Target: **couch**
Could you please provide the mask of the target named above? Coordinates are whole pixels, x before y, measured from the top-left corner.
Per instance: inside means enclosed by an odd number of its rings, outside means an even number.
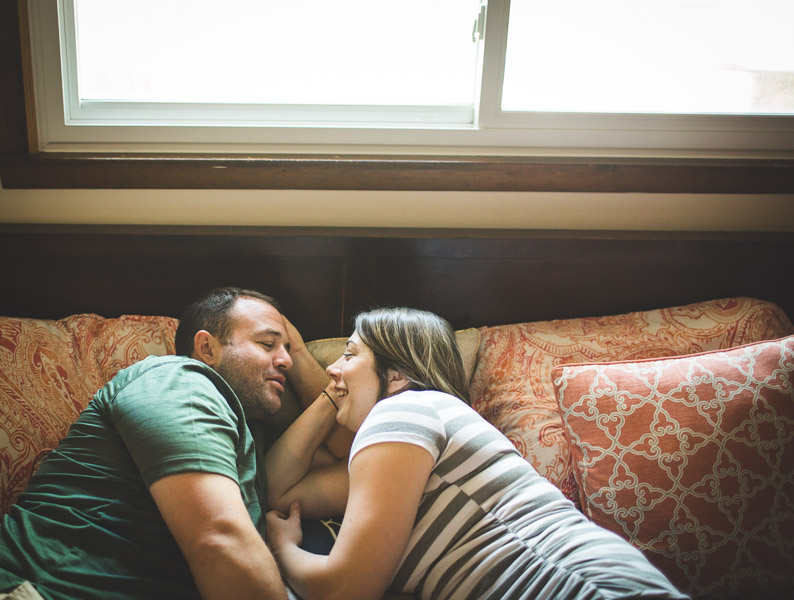
[[[566,495],[588,517],[632,542],[680,588],[697,598],[769,597],[794,585],[794,326],[778,305],[753,298],[735,297],[625,314],[476,327],[457,332],[471,380],[472,406],[505,434],[528,461]],[[49,450],[54,448],[98,388],[126,366],[151,354],[173,354],[174,317],[129,315],[108,319],[94,314],[76,314],[58,321],[0,316],[0,510],[5,514]],[[310,341],[307,346],[323,365],[336,358],[343,344],[343,337]],[[297,404],[288,390],[271,428],[281,430],[297,415]]]

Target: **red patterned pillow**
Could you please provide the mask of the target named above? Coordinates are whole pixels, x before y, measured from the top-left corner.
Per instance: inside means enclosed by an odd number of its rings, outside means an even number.
[[[578,503],[578,493],[572,470],[569,450],[553,389],[551,371],[558,364],[640,359],[687,354],[732,347],[762,340],[775,339],[794,333],[794,326],[776,304],[750,298],[729,298],[670,308],[605,317],[596,317],[528,323],[481,328],[480,354],[471,387],[472,406],[505,434],[538,472],[560,488],[573,502]]]
[[[124,316],[117,319],[107,319],[91,314],[82,314],[55,321],[0,317],[0,514],[4,514],[27,484],[32,473],[49,450],[55,447],[97,390],[123,368],[150,354],[168,354],[174,351],[173,338],[177,321],[169,317]]]
[[[584,512],[597,523],[623,536],[637,547],[677,585],[690,594],[721,597],[726,594],[745,593],[766,586],[794,586],[794,336],[722,351],[644,361],[560,366],[554,369],[553,380],[572,454]]]

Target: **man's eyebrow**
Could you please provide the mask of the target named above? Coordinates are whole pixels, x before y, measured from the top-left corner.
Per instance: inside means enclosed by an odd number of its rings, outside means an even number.
[[[254,331],[253,335],[258,338],[265,337],[272,337],[277,339],[281,339],[286,337],[285,333],[277,329],[273,328],[264,328]]]
[[[256,332],[257,335],[272,335],[278,337],[283,337],[284,334],[279,330],[277,329],[268,328],[266,329],[262,329]]]

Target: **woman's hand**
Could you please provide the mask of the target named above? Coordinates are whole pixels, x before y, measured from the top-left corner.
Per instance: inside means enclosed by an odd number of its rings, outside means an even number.
[[[300,546],[303,540],[300,516],[300,503],[296,501],[290,505],[288,516],[278,511],[269,511],[266,515],[266,538],[268,543],[276,554],[289,546]]]

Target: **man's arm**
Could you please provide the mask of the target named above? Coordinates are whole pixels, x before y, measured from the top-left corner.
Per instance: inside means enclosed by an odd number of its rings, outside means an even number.
[[[289,353],[293,360],[293,365],[287,373],[288,381],[298,397],[303,409],[308,408],[327,386],[330,380],[325,370],[309,352],[300,333],[288,319],[284,317],[285,324],[290,344]]]
[[[287,596],[278,568],[270,551],[256,529],[244,505],[238,484],[224,475],[195,472],[166,476],[151,485],[150,491],[169,529],[176,540],[189,565],[199,591],[204,600],[231,598],[240,599],[252,598],[285,600]]]
[[[330,402],[325,398],[319,398],[325,388],[334,400],[337,394],[329,387],[330,378],[325,370],[308,350],[300,333],[288,319],[284,317],[285,324],[290,343],[290,355],[293,360],[293,366],[286,372],[289,383],[297,395],[303,409],[307,409],[317,399],[322,402]],[[324,445],[337,461],[348,455],[354,435],[351,431],[341,426],[335,425],[325,439]]]

